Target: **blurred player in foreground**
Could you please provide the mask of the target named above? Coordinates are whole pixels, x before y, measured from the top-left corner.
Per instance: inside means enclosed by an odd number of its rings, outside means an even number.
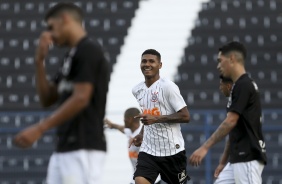
[[[41,102],[43,106],[48,107],[55,103],[59,104],[58,108],[50,116],[18,133],[13,142],[18,146],[24,148],[28,148],[36,141],[47,131],[56,127],[57,142],[56,150],[51,156],[48,168],[47,179],[47,184],[100,184],[104,159],[106,152],[106,143],[103,128],[103,121],[104,117],[109,78],[108,67],[108,63],[105,58],[101,47],[97,42],[90,39],[87,35],[82,25],[83,19],[82,9],[71,3],[58,3],[47,12],[45,19],[48,30],[42,33],[39,39],[39,44],[35,55],[36,71],[36,82],[38,94]],[[53,80],[47,80],[44,62],[48,54],[49,46],[53,43],[61,47],[66,47],[70,49],[65,55],[63,63],[56,76]]]
[[[134,87],[132,91],[134,96],[142,109],[143,114],[135,117],[140,118],[142,123],[144,124],[140,133],[132,140],[135,146],[139,146],[141,145],[134,177],[136,184],[153,184],[160,173],[161,179],[169,184],[185,184],[189,177],[186,172],[186,163],[187,163],[183,137],[181,131],[180,123],[189,123],[190,117],[186,104],[180,93],[178,86],[171,81],[160,77],[159,72],[162,66],[161,57],[160,53],[153,49],[148,49],[142,53],[141,58],[140,68],[144,76],[145,80]]]
[[[116,129],[123,133],[127,136],[128,140],[128,143],[130,143],[131,139],[138,135],[142,128],[140,121],[138,118],[133,118],[141,113],[140,112],[137,108],[130,108],[126,110],[124,114],[124,126],[122,125],[116,124],[107,119],[104,120],[104,121],[108,128]],[[133,167],[134,172],[136,169],[137,160],[139,152],[139,147],[132,145],[132,146],[128,148],[129,156],[130,159]],[[156,184],[159,184],[160,182],[160,177],[158,177],[157,181],[156,179]],[[134,179],[131,183],[132,184],[134,183]]]
[[[207,153],[210,148],[229,134],[229,150],[229,158],[230,164],[227,169],[221,172],[221,176],[225,179],[220,183],[251,184],[255,183],[258,184],[262,183],[261,175],[266,162],[266,153],[265,144],[262,132],[262,112],[258,87],[256,83],[249,77],[245,70],[244,63],[246,58],[247,52],[243,44],[234,41],[225,45],[219,49],[218,58],[218,69],[223,76],[231,78],[234,83],[227,106],[227,116],[225,119],[217,129],[205,143],[191,155],[189,161],[191,165],[198,166]]]

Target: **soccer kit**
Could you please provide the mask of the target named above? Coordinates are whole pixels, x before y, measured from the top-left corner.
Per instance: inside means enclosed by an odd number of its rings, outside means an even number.
[[[128,152],[130,160],[134,169],[135,172],[137,160],[139,151],[139,147],[134,146],[136,145],[132,145],[128,148]],[[133,133],[129,128],[125,128],[124,130],[124,134],[127,136],[128,140],[128,144],[130,140],[130,139],[135,137],[135,136],[139,134],[142,128],[141,124]]]
[[[261,125],[262,114],[259,91],[255,82],[246,74],[244,74],[234,83],[227,106],[227,111],[236,113],[240,116],[236,125],[229,134],[230,146],[229,162],[219,176],[215,183],[218,184],[250,184],[255,183],[257,184],[262,183],[261,174],[266,163],[266,151],[265,144],[262,132],[262,123]]]
[[[145,125],[144,128],[143,141],[139,151],[137,167],[134,177],[140,176],[144,177],[153,184],[159,173],[162,179],[169,184],[185,183],[190,178],[186,173],[186,162],[187,162],[185,153],[184,140],[181,131],[180,123],[157,123],[150,125]],[[187,106],[176,84],[166,79],[161,78],[148,87],[146,85],[144,81],[135,86],[132,91],[134,96],[138,102],[143,114],[148,114],[156,116],[165,115],[170,115],[177,112]]]
[[[57,128],[56,134],[57,138],[57,142],[56,151],[52,155],[49,163],[47,175],[47,184],[75,184],[79,183],[83,184],[94,183],[101,183],[100,179],[103,162],[106,150],[106,142],[103,129],[103,121],[105,113],[106,97],[108,89],[109,76],[108,67],[108,63],[105,58],[101,46],[96,42],[85,36],[78,44],[67,53],[61,67],[55,77],[54,82],[57,86],[59,97],[59,104],[63,104],[72,94],[75,83],[91,83],[93,86],[93,92],[88,106],[81,111],[76,116],[65,122]]]
[[[135,173],[136,168],[137,160],[139,152],[139,147],[134,146],[136,145],[131,145],[128,149],[128,151],[129,157],[133,167]],[[130,139],[131,139],[138,135],[140,132],[142,128],[142,126],[139,126],[138,129],[137,129],[133,132],[128,128],[126,128],[124,129],[124,133],[127,137],[129,142],[127,143],[130,143]],[[160,177],[158,177],[156,181],[157,182],[161,181],[160,180]],[[136,182],[133,181],[135,180],[131,181],[132,184]]]

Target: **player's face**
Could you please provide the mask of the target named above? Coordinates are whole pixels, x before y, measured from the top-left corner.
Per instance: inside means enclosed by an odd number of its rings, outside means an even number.
[[[161,69],[162,65],[162,64],[159,60],[156,55],[146,54],[142,56],[141,61],[140,67],[143,74],[146,78],[150,78],[154,77],[159,74],[159,70]]]
[[[67,42],[67,38],[66,27],[64,23],[63,22],[62,18],[58,17],[54,18],[52,18],[48,19],[47,24],[47,30],[51,33],[52,39],[55,45],[60,46],[65,46]]]
[[[222,82],[221,78],[220,80],[220,83],[219,88],[222,93],[223,93],[225,97],[229,97],[230,96],[231,88],[231,84]]]
[[[221,54],[223,53],[219,52],[217,60],[218,60],[217,70],[218,69],[220,73],[221,74],[225,77],[231,77],[230,70],[231,72],[231,65],[230,58],[226,56],[225,56]]]
[[[130,128],[131,126],[131,118],[125,116],[124,119],[124,124],[125,128]]]

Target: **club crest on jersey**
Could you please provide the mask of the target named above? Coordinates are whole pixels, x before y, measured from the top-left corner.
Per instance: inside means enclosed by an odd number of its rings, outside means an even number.
[[[157,102],[158,100],[158,92],[155,92],[150,95],[152,95],[151,100],[153,102]]]

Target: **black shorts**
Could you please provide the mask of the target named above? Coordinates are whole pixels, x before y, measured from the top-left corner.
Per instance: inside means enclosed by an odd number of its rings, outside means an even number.
[[[136,168],[136,170],[134,174],[134,178],[140,176],[145,178],[152,184],[153,184],[159,174],[161,175],[161,179],[169,184],[186,184],[186,182],[191,179],[190,178],[187,174],[186,172],[187,158],[185,154],[185,151],[182,151],[174,155],[162,157],[153,156],[149,154],[142,152],[139,153]]]

